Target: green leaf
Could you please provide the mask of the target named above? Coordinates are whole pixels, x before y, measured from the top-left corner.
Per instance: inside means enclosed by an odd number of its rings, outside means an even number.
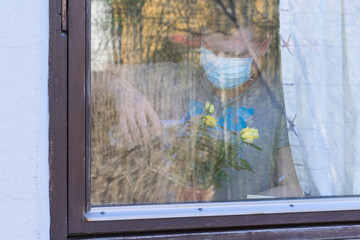
[[[262,149],[253,143],[250,143],[249,145],[257,150],[262,151]]]
[[[235,159],[230,162],[232,167],[236,170],[238,171],[245,170],[244,168],[240,166],[236,160]]]
[[[247,170],[253,173],[255,173],[253,169],[249,163],[245,160],[243,159],[239,159],[240,163],[241,163],[241,167],[242,167]]]

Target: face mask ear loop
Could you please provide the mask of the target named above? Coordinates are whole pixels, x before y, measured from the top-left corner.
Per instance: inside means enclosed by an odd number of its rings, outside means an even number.
[[[260,45],[255,52],[252,58],[254,58],[260,50],[261,46],[262,45]],[[254,80],[251,78],[256,71],[255,69],[250,75],[248,80]]]
[[[254,58],[260,50],[261,49],[261,45],[259,45],[259,46],[253,55],[252,58]]]

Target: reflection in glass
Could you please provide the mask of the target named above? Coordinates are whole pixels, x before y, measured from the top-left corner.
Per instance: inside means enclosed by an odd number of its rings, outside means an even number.
[[[291,56],[301,58],[301,54],[292,49],[292,40],[279,33],[280,23],[289,12],[279,12],[279,0],[236,1],[212,0],[92,0],[91,27],[91,197],[92,205],[117,204],[127,205],[187,202],[236,201],[257,198],[284,198],[320,196],[314,177],[305,170],[309,164],[305,160],[299,161],[300,149],[306,144],[294,142],[292,134],[306,134],[297,129],[299,118],[288,118],[294,109],[302,107],[293,103],[302,101],[301,97],[289,95],[288,82],[282,84],[281,77],[288,80],[291,67],[283,69],[294,62],[284,60]],[[302,74],[307,78],[314,76]]]

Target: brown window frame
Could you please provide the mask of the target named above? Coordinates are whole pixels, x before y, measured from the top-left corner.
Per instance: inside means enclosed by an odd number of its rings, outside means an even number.
[[[221,239],[225,237],[235,239],[248,238],[249,236],[261,238],[312,237],[320,238],[335,237],[360,237],[360,210],[311,212],[293,213],[255,214],[224,216],[172,218],[160,218],[136,220],[88,221],[84,215],[90,208],[89,196],[90,192],[89,150],[90,136],[89,128],[90,92],[89,82],[90,74],[90,44],[89,39],[90,19],[90,0],[68,0],[67,5],[65,0],[49,0],[50,18],[49,77],[49,104],[50,120],[49,133],[50,193],[50,208],[51,218],[50,235],[52,239],[69,239],[80,236],[84,238],[99,236],[118,236],[125,240],[127,236],[140,236],[150,239],[166,239],[171,236],[177,239]],[[67,19],[67,28],[63,28],[61,23]]]

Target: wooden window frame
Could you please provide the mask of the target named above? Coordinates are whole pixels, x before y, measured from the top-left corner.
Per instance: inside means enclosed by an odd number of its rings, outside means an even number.
[[[139,236],[150,239],[166,239],[171,236],[175,239],[221,239],[225,237],[235,239],[254,237],[263,238],[311,237],[322,238],[335,237],[348,238],[360,236],[360,210],[309,212],[293,212],[266,214],[246,214],[226,216],[206,216],[175,218],[161,218],[134,220],[88,221],[83,215],[90,210],[89,199],[90,192],[89,151],[88,146],[90,142],[89,125],[90,95],[90,88],[88,83],[90,75],[90,45],[87,36],[90,29],[90,11],[89,0],[68,0],[67,5],[65,0],[49,0],[50,17],[49,76],[49,109],[50,115],[49,138],[50,187],[50,210],[51,216],[50,233],[51,239],[62,239],[103,237],[110,236],[114,239],[123,239]],[[65,29],[61,25],[68,21]]]

